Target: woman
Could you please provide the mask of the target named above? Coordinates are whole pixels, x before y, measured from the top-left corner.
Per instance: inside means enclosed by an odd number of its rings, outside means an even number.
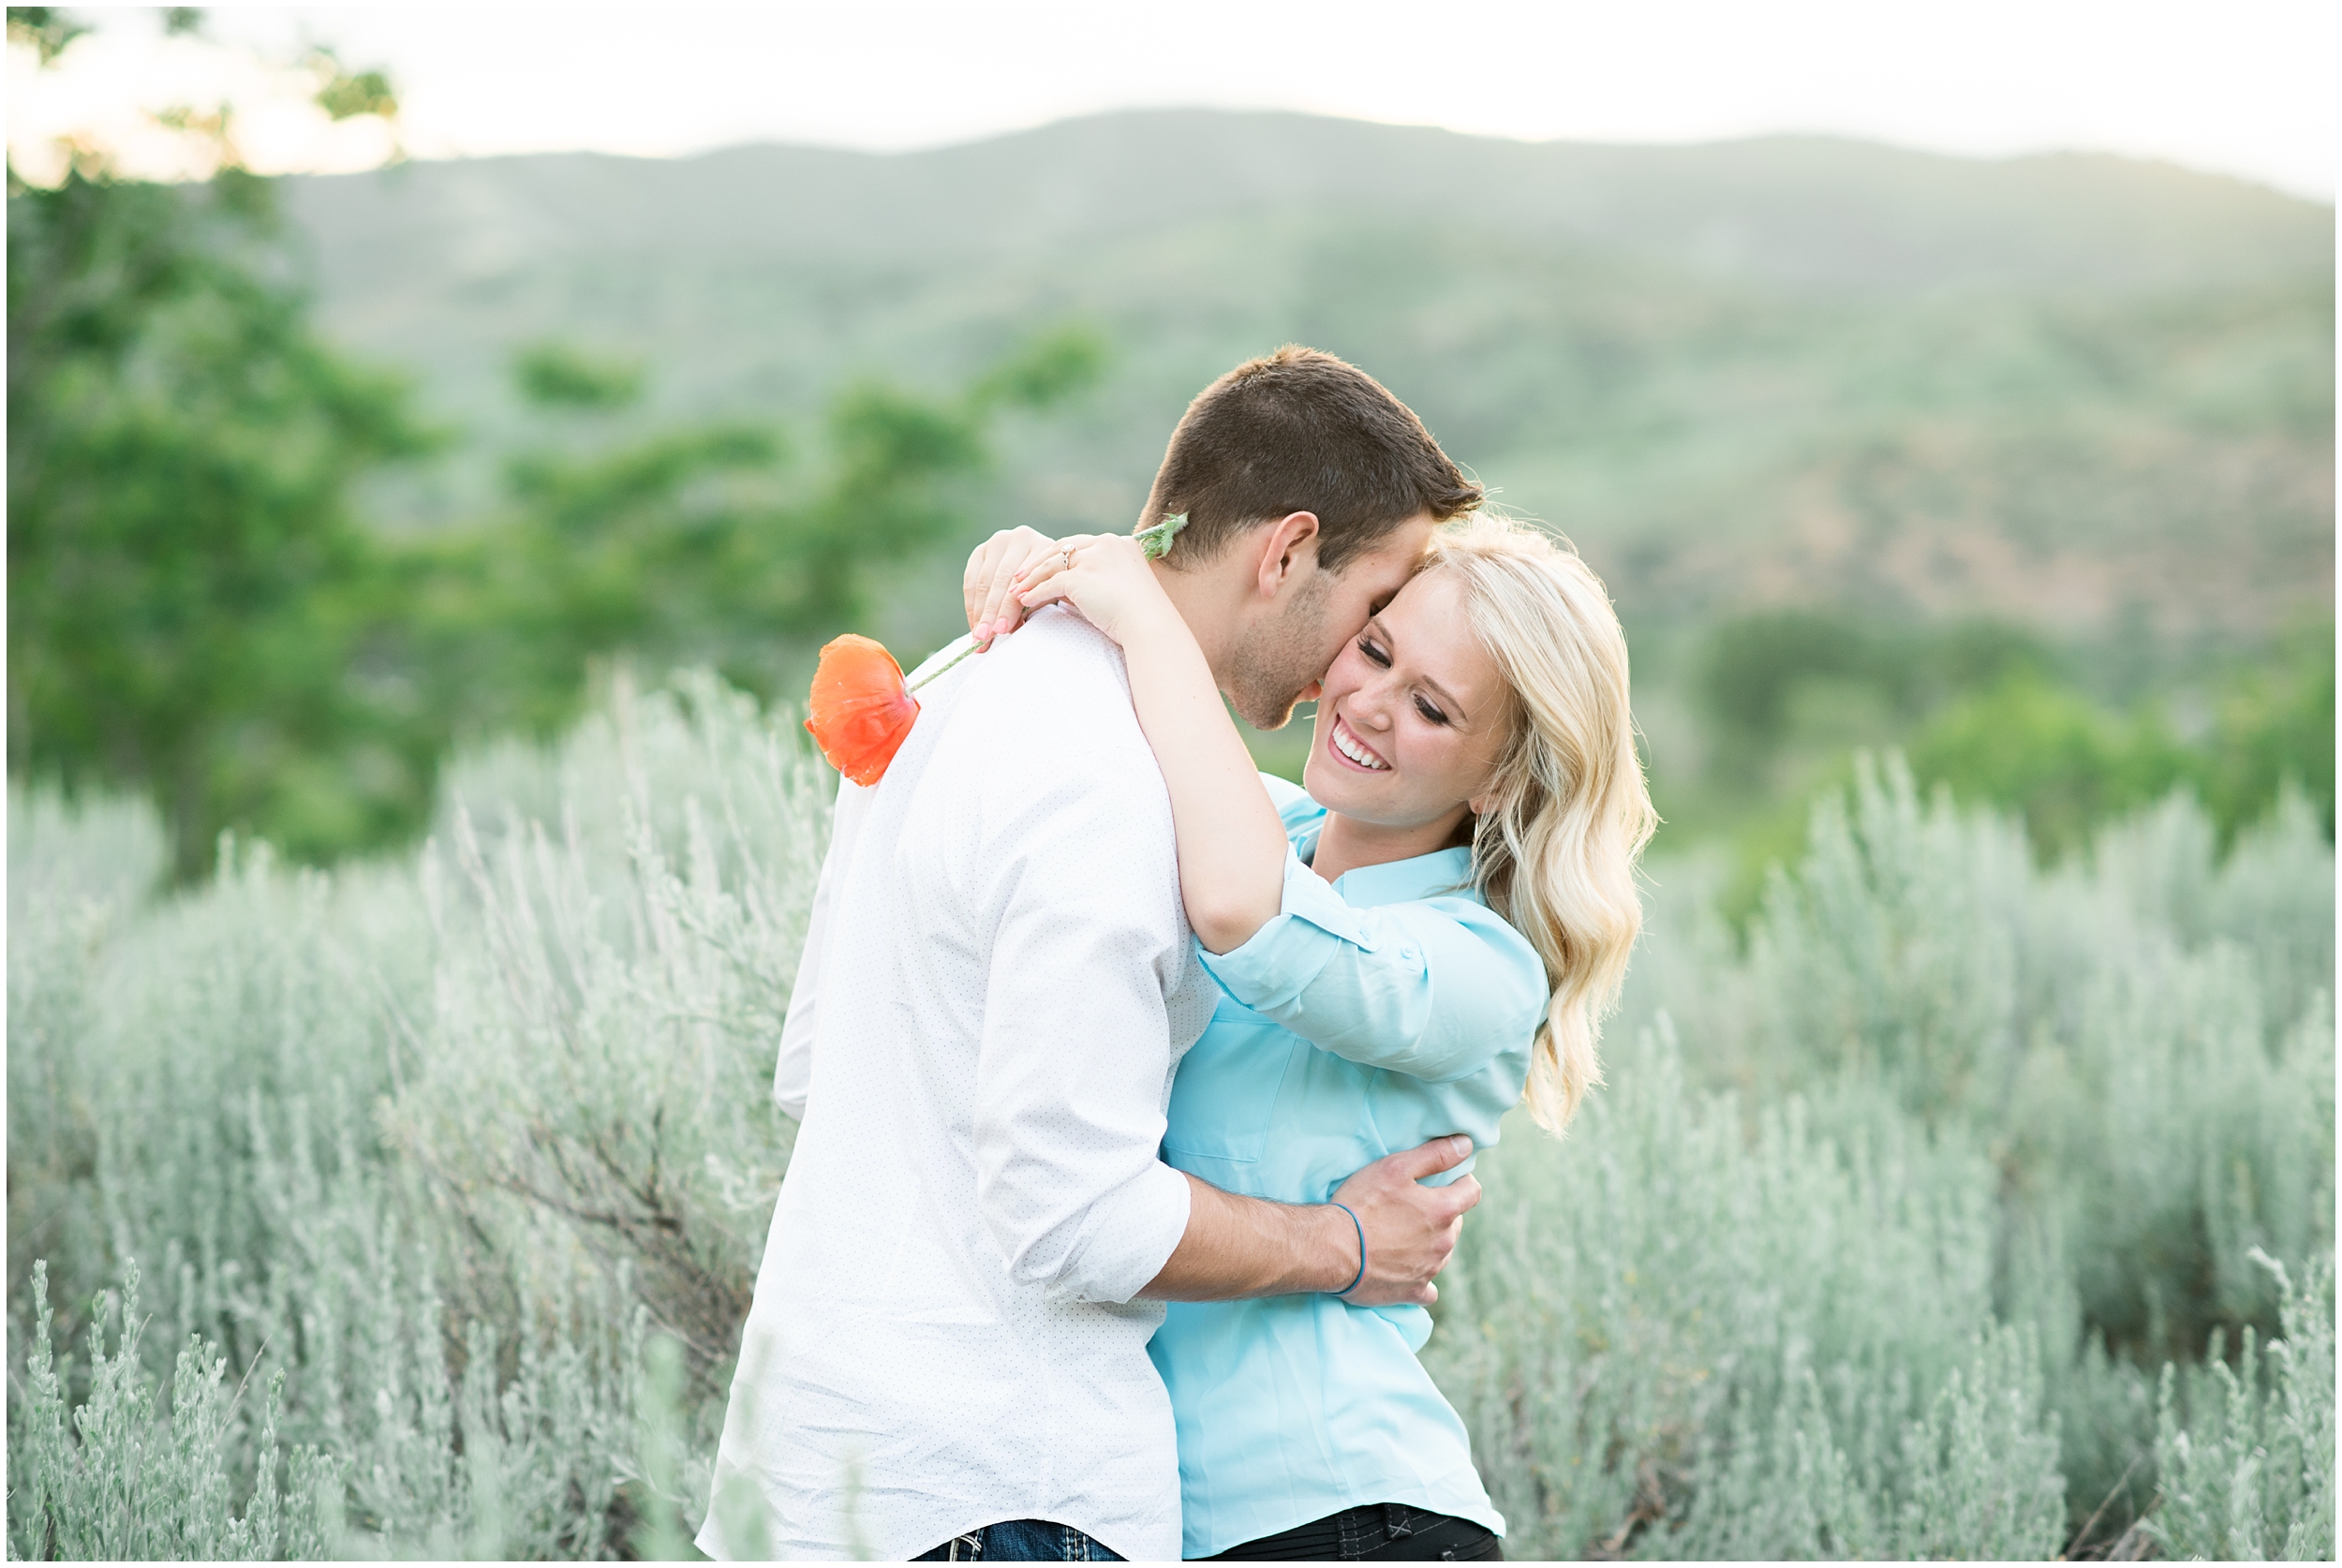
[[[1057,541],[1017,576],[1019,605],[1068,600],[1124,647],[1136,713],[1161,764],[1174,810],[1182,895],[1207,966],[1224,989],[1211,1025],[1178,1069],[1164,1142],[1167,1161],[1230,1191],[1296,1203],[1325,1203],[1347,1175],[1382,1155],[1459,1131],[1486,1147],[1515,1102],[1557,1133],[1595,1082],[1598,1015],[1615,993],[1640,921],[1633,865],[1655,822],[1635,749],[1623,639],[1601,584],[1576,555],[1533,530],[1483,516],[1444,534],[1428,566],[1360,633],[1325,675],[1303,790],[1255,773],[1200,652],[1132,538],[1104,535]],[[1465,1428],[1415,1358],[1431,1327],[1421,1307],[1366,1309],[1324,1295],[1172,1306],[1150,1347],[1177,1416],[1188,1558],[1499,1559],[1503,1524],[1473,1470]]]

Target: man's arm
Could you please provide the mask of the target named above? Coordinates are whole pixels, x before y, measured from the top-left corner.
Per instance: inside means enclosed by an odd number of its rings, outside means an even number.
[[[832,836],[823,863],[781,1031],[774,1081],[775,1104],[793,1118],[803,1120],[809,1090],[818,1013],[818,978],[825,952],[836,891],[847,876],[871,791],[839,778],[832,816]]]
[[[1428,1305],[1438,1297],[1432,1278],[1446,1265],[1460,1235],[1463,1214],[1479,1201],[1479,1184],[1469,1175],[1443,1187],[1421,1187],[1419,1178],[1451,1169],[1471,1155],[1470,1139],[1457,1134],[1386,1157],[1352,1176],[1326,1206],[1288,1206],[1232,1195],[1189,1176],[1191,1206],[1187,1226],[1171,1258],[1139,1294],[1160,1300],[1203,1301],[1337,1291],[1357,1279],[1343,1299],[1361,1306]]]
[[[1017,717],[1036,733],[1032,742],[1002,747],[998,766],[970,781],[986,808],[982,834],[939,847],[963,869],[949,880],[969,888],[968,925],[991,933],[979,1048],[970,1106],[979,1208],[1013,1280],[1087,1300],[1126,1302],[1142,1291],[1178,1247],[1191,1215],[1188,1181],[1159,1160],[1171,1058],[1166,998],[1190,962],[1178,906],[1167,806],[1145,753],[1064,741],[1062,712],[1028,706]],[[1056,701],[1077,717],[1121,693],[1075,689]],[[1009,694],[1023,702],[1030,680],[1014,661],[1002,674],[1019,683]],[[1042,647],[1008,649],[1010,661],[1036,659]],[[1095,679],[1094,672],[1075,667],[1073,679]]]

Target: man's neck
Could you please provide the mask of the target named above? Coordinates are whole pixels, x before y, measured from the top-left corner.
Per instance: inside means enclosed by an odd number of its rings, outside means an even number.
[[[1224,692],[1228,687],[1232,661],[1238,648],[1242,593],[1238,585],[1224,579],[1227,574],[1214,571],[1179,571],[1158,560],[1150,565],[1155,577],[1195,639],[1218,687]]]

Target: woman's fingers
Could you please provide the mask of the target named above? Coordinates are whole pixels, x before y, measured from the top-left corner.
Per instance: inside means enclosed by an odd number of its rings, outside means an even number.
[[[978,604],[971,618],[971,627],[982,640],[988,640],[1011,629],[1021,614],[1012,604],[1013,585],[1026,556],[1015,551],[1004,551],[994,563],[988,580],[979,586]],[[1010,625],[999,624],[1005,616]]]
[[[1021,526],[995,533],[971,557],[963,581],[964,606],[971,632],[984,642],[1011,629],[1022,619],[1023,610],[1015,600],[1015,585],[1023,567],[1055,550],[1056,542],[1031,527]]]
[[[1006,530],[991,536],[971,554],[963,576],[963,606],[971,629],[975,629],[980,622],[979,613],[985,602],[987,590],[1002,555]]]
[[[1026,564],[1011,586],[1012,602],[1019,615],[1040,605],[1065,597],[1070,590],[1064,586],[1063,577],[1080,565],[1080,552],[1095,541],[1096,536],[1071,536],[1055,541],[1052,548]],[[1045,597],[1037,596],[1036,589],[1054,583],[1058,588]]]
[[[1099,541],[1101,536],[1087,534],[1064,536],[1047,543],[1047,548],[1037,552],[1025,563],[1021,577],[1028,584],[1045,577],[1050,572],[1063,570],[1087,549]]]
[[[1023,610],[1028,611],[1072,596],[1080,584],[1081,575],[1078,570],[1069,571],[1060,566],[1051,566],[1041,572],[1036,579],[1026,581],[1016,597],[1016,601]]]

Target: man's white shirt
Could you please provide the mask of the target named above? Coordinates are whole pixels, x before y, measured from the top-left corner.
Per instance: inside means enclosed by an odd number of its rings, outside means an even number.
[[[843,784],[776,1073],[776,1100],[803,1121],[760,1270],[715,1473],[716,1502],[698,1544],[718,1559],[736,1555],[723,1522],[761,1501],[772,1548],[786,1557],[903,1559],[987,1524],[1030,1516],[1075,1526],[1129,1560],[1177,1559],[1180,1541],[1176,1447],[1169,1402],[1144,1350],[1164,1309],[1133,1299],[1167,1261],[1188,1220],[1189,1186],[1158,1159],[1173,1069],[1209,1019],[1216,991],[1191,954],[1165,786],[1134,715],[1119,648],[1075,614],[1057,608],[922,688],[920,718],[877,786]]]

